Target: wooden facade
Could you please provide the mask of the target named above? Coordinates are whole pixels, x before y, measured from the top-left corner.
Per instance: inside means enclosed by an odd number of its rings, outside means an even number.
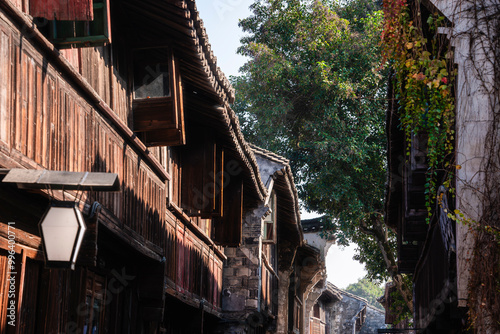
[[[322,302],[318,301],[313,307],[312,315],[310,321],[310,328],[309,333],[312,334],[326,334],[326,325],[325,320],[326,320],[324,307]]]
[[[243,307],[244,321],[236,320],[240,329],[256,333],[293,331],[305,332],[309,323],[303,319],[308,291],[324,277],[319,252],[303,245],[297,194],[288,160],[250,145],[243,138],[236,115],[230,108],[235,92],[218,67],[193,0],[175,1],[99,0],[76,2],[76,9],[67,7],[68,1],[26,0],[0,0],[0,333],[151,333],[188,334],[197,332],[216,333],[236,318],[226,306],[234,286],[246,289]],[[75,270],[51,268],[44,263],[44,250],[38,224],[51,200],[74,200],[83,214],[86,230]],[[42,188],[26,190],[2,181],[12,168],[53,171],[116,173],[120,184],[119,191],[105,192],[95,189]],[[265,159],[277,167],[271,174],[262,173],[258,168]],[[11,313],[15,315],[16,327],[9,324]],[[272,206],[272,213],[262,225],[263,218]],[[259,324],[248,327],[255,315]],[[255,217],[250,229],[248,217]],[[282,300],[277,291],[284,291]]]
[[[221,319],[224,245],[240,245],[243,213],[264,200],[266,194],[253,153],[241,134],[235,114],[230,108],[234,92],[217,65],[193,1],[140,2],[128,0],[103,1],[107,15],[103,19],[112,33],[103,40],[83,36],[76,40],[53,35],[53,27],[64,28],[62,23],[49,20],[63,18],[59,8],[43,8],[44,0],[2,1],[0,5],[0,170],[0,180],[12,168],[84,172],[102,172],[117,173],[121,189],[116,192],[41,189],[28,192],[0,181],[0,333],[106,332],[112,333],[191,333],[201,330],[210,331]],[[74,271],[46,267],[38,223],[51,199],[76,201],[84,215],[87,227],[83,245]],[[169,70],[157,70],[151,78],[138,80],[153,85],[163,80],[163,95],[156,99],[138,94],[134,67],[137,63],[136,50],[144,50],[147,59],[156,59],[158,52]],[[15,303],[16,327],[9,325],[8,310],[11,301]],[[9,297],[9,272],[16,271],[13,298]],[[266,282],[266,296],[270,296],[273,285]],[[82,20],[68,11],[66,19]],[[8,240],[15,225],[15,243]],[[82,6],[76,13],[89,17]],[[187,327],[184,323],[193,313],[194,318]],[[72,45],[78,48],[61,49]]]

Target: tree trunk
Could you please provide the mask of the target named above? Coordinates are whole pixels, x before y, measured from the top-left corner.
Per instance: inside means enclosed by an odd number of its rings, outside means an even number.
[[[410,311],[413,315],[413,295],[411,290],[404,283],[402,275],[398,273],[398,269],[397,262],[388,240],[388,236],[385,225],[382,220],[380,215],[371,222],[373,227],[369,228],[366,224],[366,222],[361,222],[360,228],[362,232],[373,237],[376,241],[379,248],[384,258],[388,272],[392,279],[396,287]]]

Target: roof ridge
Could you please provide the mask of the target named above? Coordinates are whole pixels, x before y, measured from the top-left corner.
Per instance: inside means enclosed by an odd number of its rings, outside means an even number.
[[[212,85],[214,89],[222,100],[226,100],[230,103],[234,103],[235,94],[235,90],[219,66],[217,66],[217,58],[211,48],[211,45],[202,20],[197,9],[196,2],[195,0],[185,0],[191,13],[191,18],[196,35],[200,43],[204,57],[207,63],[207,66],[211,73],[208,75],[214,78]]]
[[[357,299],[364,302],[368,305],[369,305],[368,301],[364,298],[353,294],[344,290],[341,290],[341,294],[342,293],[348,296],[349,297],[356,299]]]
[[[371,309],[380,313],[385,314],[385,311],[382,310],[378,308],[371,304],[367,303],[367,307],[371,308]]]
[[[329,287],[337,291],[341,294],[343,294],[349,297],[365,302],[366,305],[371,308],[382,313],[384,313],[384,312],[368,302],[368,300],[362,297],[356,295],[344,290],[339,288],[331,282],[329,281],[327,281],[327,288],[329,288]]]
[[[252,149],[255,153],[280,161],[278,162],[283,162],[287,164],[288,165],[290,164],[290,160],[278,154],[263,148],[254,144],[250,143],[247,144],[252,148]]]

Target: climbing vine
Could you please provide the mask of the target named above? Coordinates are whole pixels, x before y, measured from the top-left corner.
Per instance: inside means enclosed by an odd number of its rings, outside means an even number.
[[[418,135],[426,137],[428,173],[425,186],[426,206],[428,213],[427,221],[429,222],[435,203],[437,186],[442,184],[453,191],[452,184],[452,165],[449,158],[453,151],[454,133],[454,101],[453,86],[456,74],[452,61],[453,54],[442,41],[446,38],[438,34],[440,28],[446,25],[444,17],[432,13],[425,22],[421,22],[422,15],[419,6],[416,6],[414,15],[410,15],[410,8],[405,0],[386,0],[384,4],[385,16],[385,23],[382,41],[384,48],[384,58],[389,61],[396,75],[395,85],[396,89],[396,97],[400,106],[400,120],[405,134],[408,147],[407,153],[409,157],[414,136]],[[428,39],[424,37],[424,29],[434,37]]]
[[[458,0],[447,2],[450,22],[436,13],[421,13],[420,1],[384,0],[385,19],[382,39],[384,57],[395,73],[396,100],[399,104],[399,113],[402,129],[406,136],[406,143],[411,147],[415,136],[423,135],[427,141],[427,159],[426,206],[429,213],[428,222],[436,201],[436,185],[444,184],[454,194],[453,178],[461,188],[461,196],[456,198],[458,210],[449,213],[448,217],[463,225],[460,229],[467,230],[460,241],[472,255],[460,254],[470,263],[469,296],[467,302],[471,327],[475,333],[500,332],[500,237],[500,106],[500,0]],[[468,133],[461,138],[481,139],[481,147],[474,147],[474,143],[463,143],[461,152],[454,153],[455,131],[455,91],[457,74],[452,61],[454,57],[452,50],[448,47],[448,40],[459,41],[461,53],[461,82],[457,96],[465,96],[462,102],[460,131],[472,131],[464,123],[479,125],[478,114],[482,116],[481,133],[475,134]],[[471,166],[471,160],[475,160],[473,167],[474,175],[456,171],[463,167],[455,163],[455,158]],[[458,22],[463,27],[447,30],[451,22]],[[467,155],[462,151],[468,148]]]

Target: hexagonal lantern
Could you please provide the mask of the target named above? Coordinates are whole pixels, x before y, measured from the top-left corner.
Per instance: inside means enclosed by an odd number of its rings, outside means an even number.
[[[82,214],[73,201],[65,201],[63,202],[52,202],[50,206],[42,218],[39,225],[45,252],[46,265],[49,267],[68,268],[74,269],[79,250],[81,246],[86,227]]]

